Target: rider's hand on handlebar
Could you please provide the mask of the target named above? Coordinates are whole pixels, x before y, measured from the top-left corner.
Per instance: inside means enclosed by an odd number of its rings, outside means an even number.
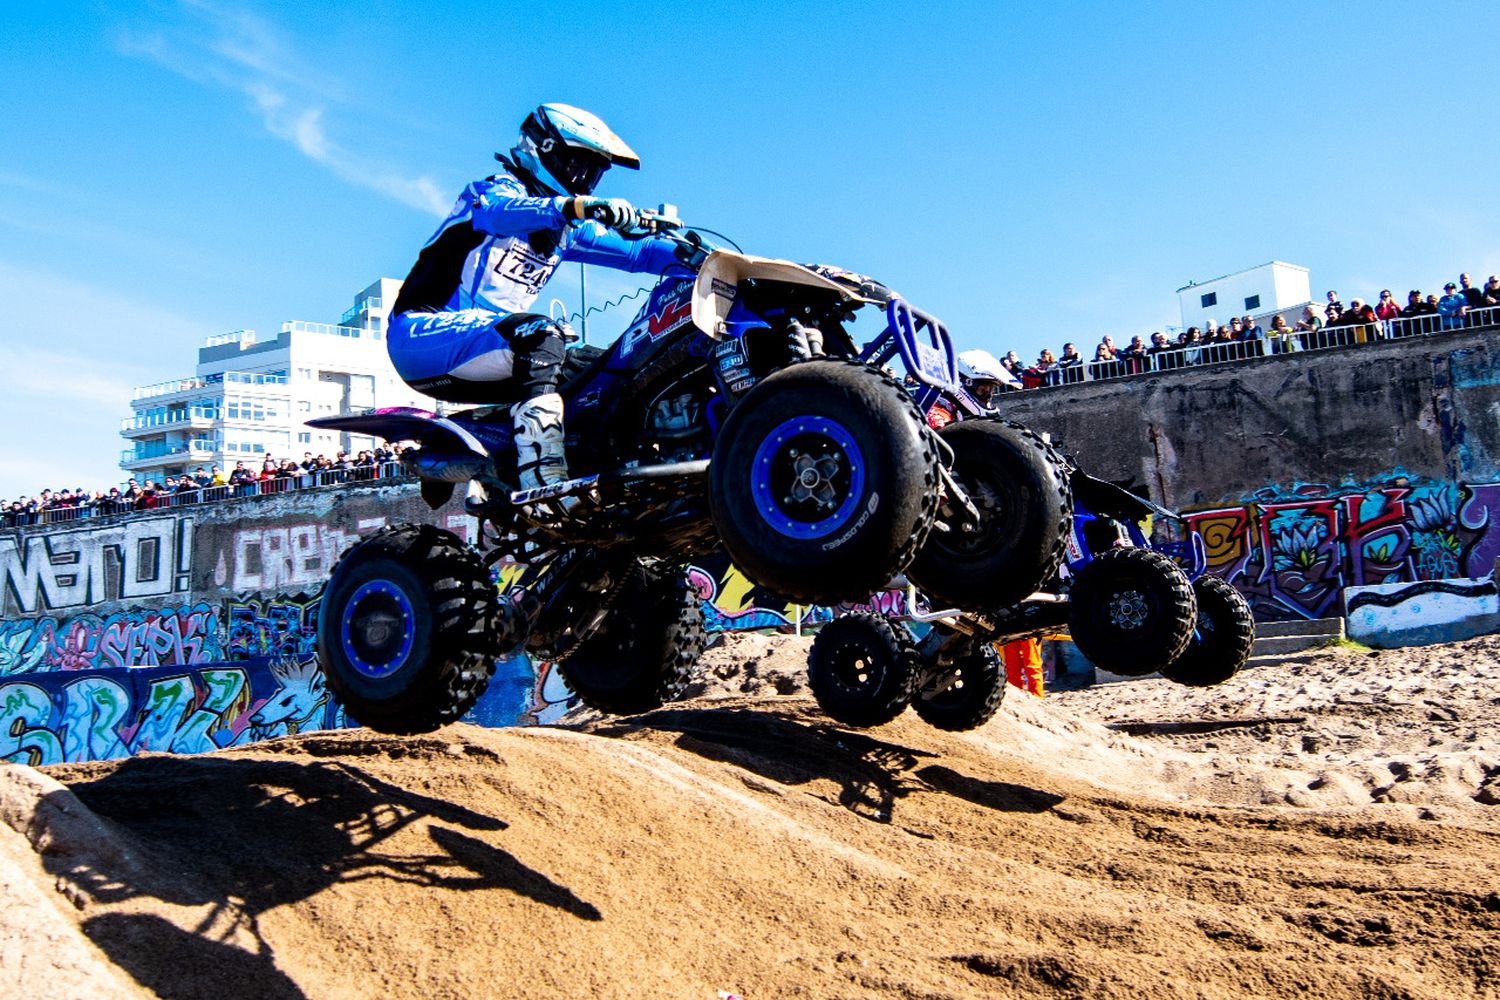
[[[566,206],[565,213],[569,219],[577,223],[585,221],[596,221],[609,228],[625,232],[634,228],[638,219],[638,211],[631,203],[623,199],[610,199],[580,196],[570,199]]]

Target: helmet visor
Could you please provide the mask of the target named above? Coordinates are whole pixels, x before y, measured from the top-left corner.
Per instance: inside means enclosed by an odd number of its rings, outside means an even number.
[[[556,180],[561,183],[569,194],[578,195],[591,194],[611,162],[599,152],[557,144],[550,153],[544,153],[542,158],[543,164]]]

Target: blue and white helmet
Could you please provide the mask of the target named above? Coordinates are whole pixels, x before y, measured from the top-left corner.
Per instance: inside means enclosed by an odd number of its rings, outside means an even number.
[[[597,117],[578,108],[562,104],[543,104],[524,120],[517,145],[511,151],[515,164],[530,174],[539,185],[554,195],[590,195],[606,170],[613,164],[637,170],[640,164],[637,155]]]

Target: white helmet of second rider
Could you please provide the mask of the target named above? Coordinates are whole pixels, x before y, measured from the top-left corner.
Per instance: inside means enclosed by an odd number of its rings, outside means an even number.
[[[988,404],[990,394],[997,385],[1020,389],[1022,384],[1000,361],[987,351],[976,349],[958,353],[956,360],[961,384],[972,393],[981,404]],[[986,387],[981,387],[979,383],[992,383]],[[981,392],[974,392],[977,387]]]

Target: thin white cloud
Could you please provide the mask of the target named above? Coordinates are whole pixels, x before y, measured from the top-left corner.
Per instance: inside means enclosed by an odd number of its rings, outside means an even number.
[[[0,299],[10,303],[5,323],[5,366],[15,369],[16,352],[61,340],[82,353],[89,353],[99,343],[140,345],[140,357],[150,359],[161,344],[191,343],[216,330],[162,306],[146,303],[90,283],[42,269],[0,260]],[[151,369],[141,365],[131,366],[132,376]]]
[[[324,119],[329,106],[348,103],[338,80],[311,68],[299,57],[285,35],[273,23],[246,9],[198,0],[178,0],[183,15],[174,23],[149,30],[127,29],[119,34],[116,47],[125,55],[147,59],[197,84],[235,91],[243,95],[269,135],[288,143],[342,181],[373,190],[400,203],[437,216],[446,215],[450,202],[433,179],[425,175],[412,176],[390,165],[372,162],[330,138]]]

